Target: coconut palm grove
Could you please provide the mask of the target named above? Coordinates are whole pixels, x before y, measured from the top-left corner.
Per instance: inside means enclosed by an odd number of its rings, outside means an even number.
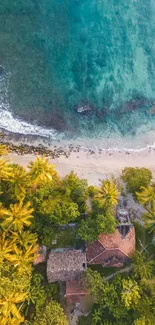
[[[122,204],[128,209],[131,221],[135,231],[136,247],[134,252],[130,258],[123,260],[122,267],[115,267],[110,265],[88,264],[82,276],[87,291],[93,302],[87,314],[82,314],[78,317],[77,324],[82,325],[155,325],[155,310],[154,306],[155,292],[155,185],[150,171],[145,168],[125,168],[122,172],[121,178],[117,179],[112,176],[102,181],[99,187],[88,186],[87,180],[81,179],[73,172],[61,179],[55,168],[45,156],[37,156],[35,162],[30,162],[26,169],[17,164],[11,162],[7,156],[8,148],[4,145],[0,145],[0,274],[1,278],[0,285],[0,325],[17,325],[21,324],[28,325],[68,325],[69,321],[68,301],[62,294],[62,281],[49,282],[47,276],[47,267],[48,254],[52,255],[55,251],[63,254],[62,249],[67,247],[69,252],[73,249],[84,253],[87,247],[91,248],[99,239],[112,238],[114,233],[120,229],[116,216],[117,207]],[[40,255],[39,247],[46,247],[47,257],[44,261],[37,262]],[[137,210],[128,206],[128,197],[141,209],[142,218],[138,216]]]

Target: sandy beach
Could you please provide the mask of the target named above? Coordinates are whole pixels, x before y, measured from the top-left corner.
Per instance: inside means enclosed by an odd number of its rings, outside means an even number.
[[[113,174],[118,178],[123,168],[128,167],[145,167],[151,170],[155,178],[155,150],[151,149],[139,152],[132,152],[97,151],[93,153],[80,149],[79,152],[71,152],[69,157],[60,154],[60,157],[53,159],[49,156],[50,162],[54,164],[56,169],[62,178],[72,170],[81,178],[86,178],[90,185],[95,185],[99,184],[101,180]],[[21,155],[12,152],[8,155],[8,159],[14,163],[18,163],[26,168],[30,161],[34,161],[36,158],[36,154],[27,154]]]

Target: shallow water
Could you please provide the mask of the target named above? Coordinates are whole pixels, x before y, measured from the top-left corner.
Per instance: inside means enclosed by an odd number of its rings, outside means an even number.
[[[155,0],[110,0],[82,0],[27,0],[23,2],[19,0],[9,1],[9,0],[0,1],[0,65],[5,68],[0,70],[0,126],[21,133],[40,133],[48,136],[49,132],[54,137],[65,133],[67,137],[74,138],[80,135],[80,138],[108,139],[110,135],[124,137],[138,137],[141,129],[147,135],[147,131],[154,130],[155,120],[155,47],[154,37],[155,33]],[[86,105],[94,108],[92,112],[82,115],[74,110],[75,105]],[[4,112],[4,109],[9,109],[15,118],[20,120],[15,122],[9,112]],[[43,126],[34,130],[30,123]],[[53,128],[58,131],[57,135],[53,132]],[[21,119],[28,122],[21,122]]]

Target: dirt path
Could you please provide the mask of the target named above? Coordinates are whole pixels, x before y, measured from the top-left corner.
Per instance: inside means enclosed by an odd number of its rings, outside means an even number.
[[[112,279],[115,275],[123,273],[129,273],[131,270],[133,265],[132,265],[125,267],[125,268],[118,271],[106,277],[107,282],[108,281]]]

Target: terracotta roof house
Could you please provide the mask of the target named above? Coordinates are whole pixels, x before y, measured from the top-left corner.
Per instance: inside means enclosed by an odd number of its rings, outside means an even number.
[[[119,223],[114,233],[108,234],[100,234],[97,240],[91,244],[87,246],[86,251],[87,264],[101,264],[107,266],[119,267],[123,266],[124,262],[130,261],[130,257],[131,257],[135,250],[135,231],[134,227],[131,223],[126,209],[118,209],[116,217]]]
[[[81,250],[69,249],[55,249],[50,252],[49,257],[47,263],[47,274],[48,282],[65,281],[72,280],[76,280],[80,279],[87,266],[86,257],[86,253]]]

